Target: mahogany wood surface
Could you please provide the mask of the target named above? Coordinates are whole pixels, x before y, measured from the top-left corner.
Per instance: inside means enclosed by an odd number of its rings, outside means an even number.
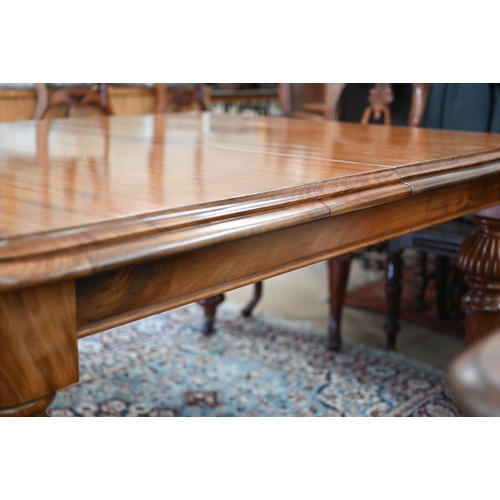
[[[57,390],[78,381],[77,343],[75,313],[75,289],[73,281],[62,281],[54,284],[0,293],[0,416],[10,413],[14,407],[21,407],[19,411],[37,414],[43,412]]]
[[[500,197],[500,135],[415,129],[289,119],[201,114],[77,118],[35,123],[31,121],[0,124],[0,357],[0,414],[39,414],[55,391],[77,380],[76,338],[222,292],[497,204]]]

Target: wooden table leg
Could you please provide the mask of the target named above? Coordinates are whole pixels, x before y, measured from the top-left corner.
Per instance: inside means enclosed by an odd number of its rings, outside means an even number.
[[[328,346],[329,350],[340,350],[341,346],[341,333],[340,329],[341,317],[351,260],[353,254],[351,253],[328,259],[330,298],[330,312],[328,332]]]
[[[478,228],[477,232],[465,239],[457,256],[457,265],[467,276],[466,281],[471,288],[465,297],[466,313],[466,345],[469,346],[492,331],[500,327],[500,206],[479,212],[473,216]]]
[[[74,282],[70,281],[56,284],[0,293],[0,416],[44,416],[46,409],[53,399],[56,391],[79,380],[76,321],[76,306]]]
[[[206,336],[211,335],[214,331],[215,313],[216,315],[217,306],[225,300],[224,294],[219,294],[212,297],[198,301],[198,303],[204,308],[205,316],[205,322],[203,328],[203,335]]]

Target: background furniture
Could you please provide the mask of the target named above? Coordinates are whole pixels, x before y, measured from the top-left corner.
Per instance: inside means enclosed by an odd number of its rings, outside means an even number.
[[[464,280],[464,275],[454,264],[450,266],[450,258],[454,261],[465,238],[470,235],[476,230],[476,226],[465,218],[459,218],[388,241],[387,257],[386,310],[387,320],[384,327],[387,337],[386,348],[392,350],[396,348],[396,335],[400,328],[399,322],[402,287],[402,261],[401,254],[406,249],[413,249],[419,251],[418,262],[414,278],[416,310],[425,308],[425,290],[430,279],[434,278],[436,283],[437,313],[439,318],[458,317],[461,313],[461,300],[467,289]],[[430,275],[428,269],[428,254],[436,256],[434,273]]]
[[[206,86],[211,103],[217,107],[220,103],[227,113],[236,106],[239,112],[247,110],[251,110],[264,115],[270,114],[271,104],[279,102],[279,86],[282,84],[264,83],[249,83],[229,84],[214,83],[210,84],[206,84]]]
[[[100,109],[105,115],[113,115],[107,94],[107,84],[103,83],[88,86],[76,87],[71,86],[60,88],[49,93],[48,85],[44,83],[35,83],[34,86],[37,98],[36,107],[33,114],[33,119],[40,119],[44,117],[50,108],[57,106],[61,107],[65,107],[65,115],[73,117],[82,116],[90,116],[92,106]]]
[[[155,83],[154,85],[156,96],[156,113],[163,113],[168,111],[179,112],[184,112],[198,109],[205,112],[210,107],[208,93],[205,85],[198,83],[193,86],[174,86],[169,88],[167,83]]]
[[[217,113],[222,110],[229,111],[235,110],[242,111],[250,110],[259,114],[279,114],[279,84],[166,84],[169,92],[173,94],[169,108],[163,108],[165,101],[159,102],[158,96],[159,90],[154,84],[108,83],[106,90],[108,102],[113,114],[120,115],[137,115],[168,111],[178,111],[179,106],[175,102],[185,101],[191,92],[190,99],[195,104],[188,109],[207,109],[216,108]],[[34,114],[37,98],[34,84],[0,84],[0,122],[31,119]],[[50,109],[47,116],[51,118],[67,116],[67,106],[60,105]],[[48,89],[49,95],[64,87],[75,87],[75,84],[59,85],[49,84]],[[202,100],[196,97],[192,91],[201,87],[203,92]],[[99,110],[90,108],[92,113]],[[90,84],[84,88],[91,88]],[[96,90],[98,84],[94,84]],[[201,100],[205,103],[200,105]]]
[[[439,317],[443,318],[449,315],[458,315],[460,311],[460,301],[466,290],[463,280],[463,275],[456,266],[449,267],[449,258],[455,259],[461,243],[476,228],[464,219],[452,221],[389,241],[387,247],[388,258],[387,263],[386,307],[387,321],[385,325],[388,349],[395,349],[396,335],[399,330],[402,266],[401,253],[406,248],[412,248],[419,251],[419,266],[415,277],[416,301],[422,309],[425,289],[430,278],[426,268],[428,254],[436,255],[436,279]],[[361,123],[382,122],[387,125],[394,124],[403,124],[405,115],[408,126],[420,126],[423,120],[430,88],[430,84],[413,84],[410,100],[407,87],[390,84],[377,84],[369,92],[368,105],[363,109],[364,101],[361,96],[364,84],[332,84],[327,94],[327,101],[323,106],[317,105],[309,109],[323,110],[325,119],[342,119],[349,121],[360,119]],[[330,311],[328,345],[330,349],[337,350],[341,347],[340,323],[351,258],[351,253],[328,261],[330,284]],[[342,96],[351,92],[351,100],[340,101]],[[395,88],[400,98],[395,99]]]
[[[423,297],[428,278],[426,271],[426,257],[428,253],[436,255],[435,273],[438,302],[438,315],[442,318],[459,315],[460,309],[460,302],[467,288],[463,280],[463,273],[455,266],[449,266],[449,259],[457,260],[459,249],[466,238],[470,237],[475,230],[475,225],[468,218],[462,218],[455,221],[450,221],[434,228],[429,228],[400,238],[389,243],[387,286],[386,294],[387,300],[387,321],[385,328],[387,335],[387,348],[395,349],[396,334],[399,329],[398,323],[401,289],[401,251],[405,248],[413,248],[421,251],[420,260],[420,271],[415,275],[417,305],[423,306]],[[422,89],[422,103],[427,102],[424,119],[422,123],[423,127],[484,132],[500,132],[500,86],[496,84],[435,84]]]

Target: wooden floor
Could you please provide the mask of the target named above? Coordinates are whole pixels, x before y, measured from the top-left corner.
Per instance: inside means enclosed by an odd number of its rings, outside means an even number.
[[[327,300],[327,280],[326,263],[321,263],[270,279],[265,281],[263,297],[256,310],[293,320],[308,321],[326,330],[328,309]],[[426,362],[441,370],[447,370],[450,363],[464,348],[465,344],[464,340],[401,319],[401,329],[398,335],[398,351],[414,359]],[[343,335],[357,342],[384,350],[385,338],[383,327],[385,319],[383,314],[346,307],[343,314],[342,325]],[[379,278],[383,275],[383,271],[368,270],[362,269],[359,261],[354,259],[348,285],[352,289]],[[252,295],[252,287],[244,287],[226,294],[226,300],[240,304],[246,303]]]

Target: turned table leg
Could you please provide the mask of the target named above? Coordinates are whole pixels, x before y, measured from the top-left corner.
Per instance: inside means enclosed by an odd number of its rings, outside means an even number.
[[[477,232],[465,239],[457,256],[457,265],[467,276],[466,281],[470,287],[469,291],[464,299],[466,307],[466,341],[467,347],[500,326],[500,206],[474,214],[474,220],[478,227]]]
[[[390,248],[389,250],[387,268],[387,278],[385,290],[386,294],[386,321],[384,328],[387,335],[386,346],[388,350],[396,350],[396,336],[400,328],[399,322],[400,310],[400,306],[402,287],[401,283],[402,279],[402,249],[398,249],[394,250]]]
[[[0,293],[0,416],[46,416],[45,411],[53,399],[57,390],[77,382],[79,377],[78,368],[75,291],[73,281]]]
[[[203,328],[203,335],[206,336],[210,335],[214,332],[214,328],[215,316],[218,305],[223,302],[225,298],[223,294],[219,294],[197,302],[204,308],[205,318],[205,322]]]

